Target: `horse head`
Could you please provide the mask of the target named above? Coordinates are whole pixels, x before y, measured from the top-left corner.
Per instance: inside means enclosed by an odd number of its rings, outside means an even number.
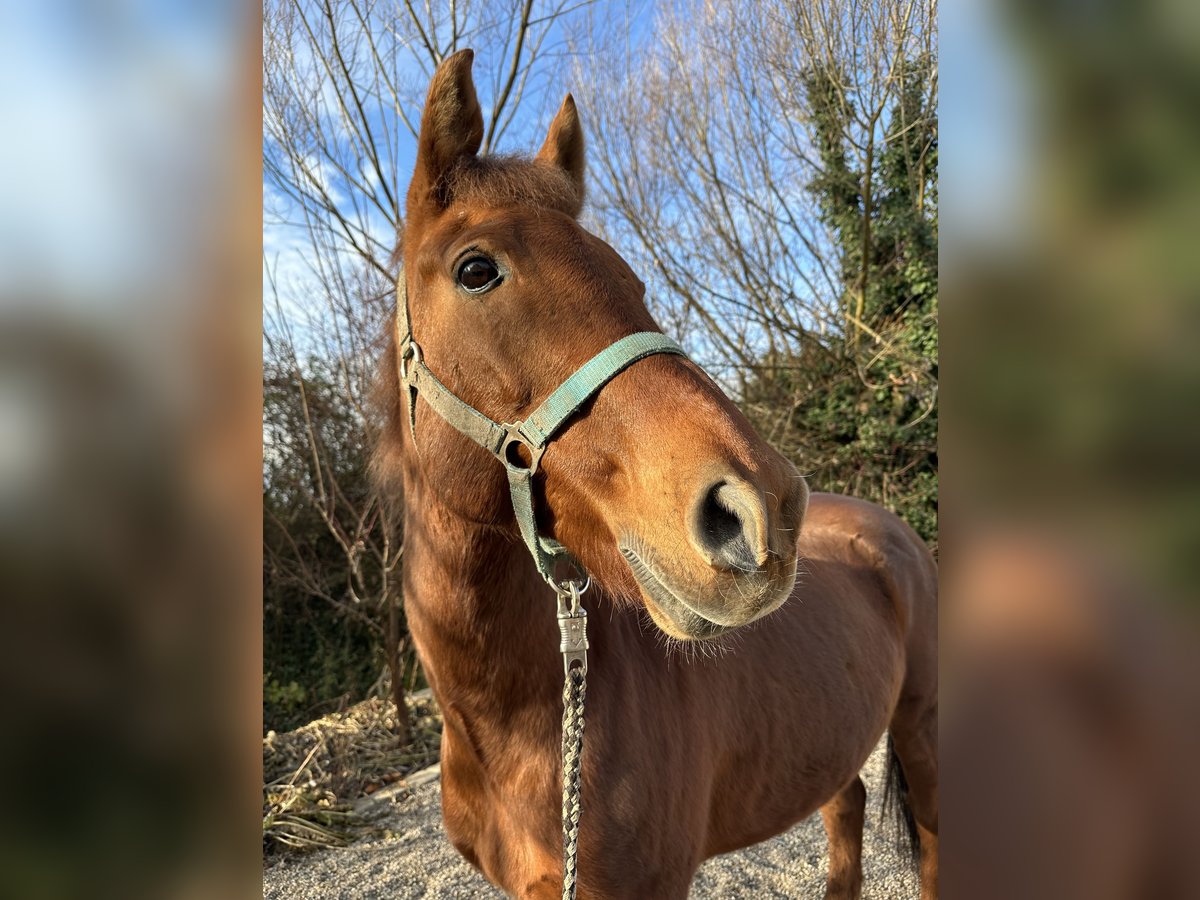
[[[408,195],[402,255],[412,333],[419,341],[424,362],[458,398],[498,422],[519,422],[589,358],[630,333],[659,331],[644,302],[645,287],[619,253],[579,224],[585,181],[584,135],[578,111],[569,94],[553,120],[543,146],[532,160],[480,155],[484,122],[471,76],[471,50],[446,58],[434,76],[422,116],[416,164]],[[533,483],[539,530],[561,542],[617,602],[641,603],[662,632],[679,639],[706,638],[756,620],[780,606],[793,590],[797,564],[796,544],[809,492],[792,465],[760,439],[741,412],[699,366],[679,355],[653,355],[623,370],[585,403],[546,448]],[[443,503],[459,515],[499,527],[514,527],[510,505],[496,500],[506,492],[504,468],[420,402],[411,438],[422,474]]]

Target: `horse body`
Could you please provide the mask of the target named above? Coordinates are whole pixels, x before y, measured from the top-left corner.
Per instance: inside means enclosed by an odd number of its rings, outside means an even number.
[[[876,506],[832,495],[814,494],[800,545],[806,572],[783,608],[704,653],[665,646],[639,613],[602,600],[592,602],[580,872],[580,897],[684,897],[698,864],[710,856],[738,849],[780,833],[811,814],[854,780],[896,711],[907,669],[907,646],[932,639],[927,626],[937,578],[923,544],[897,519]],[[561,883],[560,662],[553,598],[520,545],[494,527],[459,520],[413,484],[406,533],[406,596],[410,628],[445,719],[442,752],[443,810],[448,835],[463,855],[514,897],[558,897]],[[880,564],[909,568],[916,560],[916,574],[903,592],[890,593]],[[916,684],[918,700],[928,713],[928,687]]]
[[[533,486],[540,531],[563,542],[597,582],[586,600],[590,643],[578,888],[581,898],[683,898],[701,860],[777,834],[820,808],[830,841],[829,897],[859,897],[864,789],[857,773],[886,729],[895,748],[891,758],[921,842],[923,897],[937,896],[936,573],[928,551],[910,528],[879,507],[849,498],[815,495],[699,367],[681,357],[654,356],[623,370],[587,401],[544,453]],[[382,399],[391,414],[375,456],[382,487],[401,481],[405,500],[405,601],[410,631],[443,714],[442,783],[446,831],[463,855],[514,897],[558,897],[562,888],[561,769],[562,670],[553,596],[519,539],[503,467],[423,403],[400,394],[396,372],[405,352],[396,340],[385,358]],[[518,422],[585,360],[629,334],[657,329],[642,300],[642,284],[615,251],[577,225],[584,181],[582,131],[569,96],[534,161],[478,158],[483,124],[466,51],[447,59],[435,76],[424,111],[402,249],[413,342],[450,392],[495,422]]]

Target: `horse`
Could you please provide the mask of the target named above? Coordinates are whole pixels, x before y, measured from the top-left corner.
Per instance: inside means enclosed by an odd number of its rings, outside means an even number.
[[[703,859],[760,842],[820,810],[829,841],[828,898],[860,897],[865,788],[858,773],[886,730],[898,825],[919,858],[922,898],[937,897],[937,568],[923,541],[899,518],[870,502],[810,491],[793,466],[761,439],[735,405],[700,367],[683,355],[655,354],[626,367],[579,408],[544,452],[532,487],[538,530],[564,545],[593,579],[578,870],[579,898],[684,898]],[[404,603],[411,636],[444,720],[441,767],[444,830],[461,855],[510,896],[556,898],[563,885],[560,735],[562,660],[556,649],[555,599],[519,537],[503,465],[402,387],[406,353],[393,334],[381,360],[380,391],[386,414],[373,461],[381,491],[404,500]],[[585,177],[584,135],[575,102],[568,94],[534,158],[479,155],[484,123],[472,79],[472,52],[446,57],[434,74],[421,117],[416,158],[396,260],[424,364],[452,394],[497,422],[517,422],[593,354],[632,333],[660,331],[644,303],[644,285],[618,253],[579,224]]]

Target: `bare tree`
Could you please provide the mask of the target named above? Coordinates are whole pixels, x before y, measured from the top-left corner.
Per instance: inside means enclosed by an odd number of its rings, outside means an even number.
[[[516,123],[526,97],[539,95],[554,70],[550,64],[564,48],[560,19],[588,5],[592,0],[561,0],[536,7],[533,0],[450,0],[444,4],[362,0],[268,0],[264,17],[264,165],[267,182],[280,194],[286,208],[267,211],[278,216],[299,216],[299,225],[333,235],[344,248],[384,275],[403,214],[403,187],[408,177],[425,89],[440,60],[468,45],[477,53],[480,92],[489,115],[483,146],[485,154],[498,147]]]
[[[397,712],[400,737],[406,741],[410,729],[404,695],[406,660],[404,649],[405,630],[399,600],[399,569],[402,547],[390,517],[393,507],[380,501],[369,483],[368,466],[374,419],[362,403],[372,376],[369,347],[359,346],[364,336],[337,328],[339,321],[354,320],[343,312],[329,317],[333,325],[310,333],[307,354],[298,348],[295,323],[283,314],[278,294],[272,294],[271,327],[264,330],[264,574],[277,589],[290,587],[329,606],[345,618],[365,626],[383,652],[386,673]],[[327,286],[330,309],[347,300],[347,283]],[[369,291],[372,278],[361,289]]]
[[[578,79],[593,136],[593,204],[612,234],[654,274],[664,312],[691,330],[713,363],[748,371],[781,343],[794,345],[808,335],[853,337],[873,332],[857,302],[848,309],[837,241],[807,186],[823,173],[805,88],[814,69],[840,73],[834,84],[847,113],[843,137],[856,155],[863,176],[861,218],[866,234],[877,211],[870,192],[882,145],[898,139],[914,125],[887,117],[905,88],[906,60],[932,51],[937,0],[805,0],[754,0],[740,5],[705,0],[659,11],[654,37],[622,56],[596,52],[596,36],[587,58],[609,61]]]
[[[845,371],[857,378],[861,392],[890,394],[885,403],[900,410],[898,427],[910,427],[933,411],[937,386],[929,341],[912,341],[915,309],[934,318],[923,327],[936,329],[936,273],[899,273],[914,255],[895,234],[896,219],[911,214],[916,229],[931,228],[936,246],[936,192],[932,174],[936,139],[936,0],[750,0],[744,3],[697,0],[658,9],[648,37],[621,54],[595,30],[580,43],[589,68],[576,79],[592,139],[592,201],[606,235],[645,273],[658,311],[687,340],[690,350],[737,395],[754,420],[808,471],[837,469],[835,440],[824,449],[814,446],[794,421],[813,397],[836,390],[846,395],[847,415],[856,415],[852,386],[832,383]],[[830,486],[888,502],[894,474],[909,463],[898,459],[845,466]],[[932,283],[933,303],[872,303],[880,294],[903,295],[902,279]],[[913,182],[906,191],[882,185],[899,173]],[[908,195],[915,210],[896,209]]]

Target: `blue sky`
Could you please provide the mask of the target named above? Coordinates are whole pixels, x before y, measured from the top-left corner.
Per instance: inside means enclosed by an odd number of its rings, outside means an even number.
[[[111,285],[113,294],[141,278],[150,258],[167,275],[187,248],[186,233],[204,200],[195,190],[215,163],[231,93],[237,90],[250,19],[242,3],[140,0],[102,5],[56,0],[22,3],[9,1],[0,7],[0,102],[7,139],[0,144],[0,289],[10,297],[32,283],[75,296],[93,296],[96,284]],[[994,236],[997,222],[1019,222],[1029,148],[1032,92],[991,0],[963,0],[942,10],[942,129],[943,214],[952,217],[951,235],[980,231]],[[543,102],[528,103],[507,146],[530,146],[569,84],[565,77]],[[282,260],[295,249],[294,237],[272,223],[263,226],[267,253]],[[402,184],[412,163],[410,143],[399,155]]]
[[[997,242],[1019,241],[1024,231],[1033,125],[1033,89],[1028,68],[1023,66],[1001,11],[992,0],[959,0],[942,10],[940,34],[940,128],[939,155],[941,232],[951,243],[942,250],[967,249],[974,243],[995,248]]]
[[[275,188],[268,176],[264,175],[264,292],[272,303],[267,268],[275,278],[287,315],[302,322],[317,291],[309,270],[310,251],[304,229],[281,220],[299,220],[298,207]],[[501,152],[532,152],[541,144],[550,120],[567,92],[571,90],[576,60],[558,55],[544,55],[512,122],[495,149]],[[576,11],[580,14],[594,14],[604,18],[618,19],[608,31],[637,40],[643,35],[652,16],[646,13],[653,5],[640,0],[633,2],[598,2]],[[474,68],[476,85],[486,116],[495,92],[494,81],[506,71],[507,59],[489,51],[486,37],[465,38],[459,46],[474,46],[477,52]],[[399,124],[391,111],[377,108],[369,113],[374,124],[381,124],[380,115],[390,116],[391,126],[401,134],[393,156],[395,172],[385,172],[385,176],[396,176],[395,192],[404,194],[414,162],[415,139]],[[412,88],[413,98],[406,106],[407,115],[415,122],[431,72],[426,63],[410,56],[398,76]],[[382,243],[391,243],[391,226],[381,214],[371,217],[372,234]],[[327,167],[322,175],[333,192],[345,196],[347,185]],[[564,30],[556,26],[547,43],[565,36]],[[273,153],[276,149],[268,143],[264,152]]]
[[[1030,88],[996,5],[988,0],[963,0],[942,13],[940,82],[942,131],[940,159],[942,183],[940,216],[949,216],[951,241],[985,243],[994,248],[997,242],[1018,241],[1025,232],[1021,225],[1026,205],[1025,188],[1028,166],[1032,111]],[[573,68],[569,60],[548,67],[543,81],[530,93],[499,149],[528,151],[537,147],[551,116],[571,84]],[[282,280],[285,299],[301,317],[304,298],[312,294],[305,261],[309,252],[298,229],[273,221],[269,214],[264,224],[265,259]],[[629,32],[633,41],[646,39],[652,15],[634,15],[630,30],[623,3],[601,3],[594,7],[602,16],[623,17],[611,33]],[[403,192],[412,167],[415,142],[405,134],[395,156],[399,192]],[[486,109],[491,97],[491,81],[498,63],[481,54],[475,65],[477,86]],[[269,211],[287,211],[288,203],[267,184],[263,187]],[[379,216],[375,231],[381,241],[390,242],[390,227]],[[413,77],[423,94],[427,73],[414,71]],[[328,178],[334,191],[339,188],[337,178]],[[655,5],[646,2],[640,9],[652,11]]]
[[[245,33],[240,4],[157,2],[94,3],[43,0],[0,4],[0,98],[5,139],[0,145],[0,293],[11,296],[38,292],[84,300],[131,290],[152,270],[167,274],[190,245],[186,237],[195,220],[186,213],[204,202],[197,189],[219,163],[220,139],[228,133],[228,96],[235,86]]]

